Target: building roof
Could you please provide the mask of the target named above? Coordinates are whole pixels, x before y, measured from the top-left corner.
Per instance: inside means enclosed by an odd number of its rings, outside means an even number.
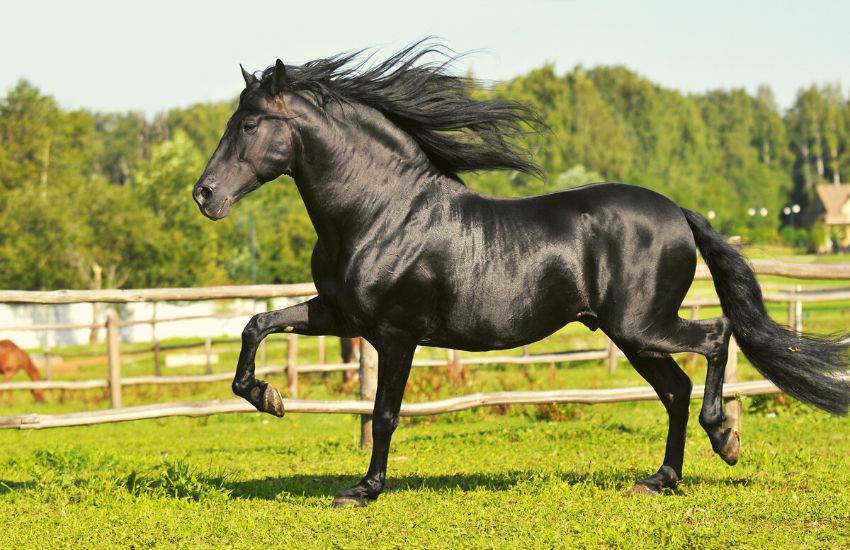
[[[841,224],[850,224],[850,184],[825,184],[816,186],[816,196],[819,202],[817,216],[818,219],[822,219],[824,223],[828,225]]]

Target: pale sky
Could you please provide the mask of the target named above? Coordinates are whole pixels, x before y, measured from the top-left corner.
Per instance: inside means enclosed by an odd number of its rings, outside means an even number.
[[[0,91],[2,95],[22,77],[55,97],[63,107],[110,111],[138,110],[148,114],[201,101],[229,99],[237,95],[242,86],[238,63],[253,71],[271,65],[277,57],[294,64],[344,51],[372,47],[387,53],[429,35],[439,36],[453,51],[478,51],[460,64],[459,71],[472,70],[478,78],[505,80],[551,61],[560,74],[579,64],[589,67],[601,64],[622,64],[664,86],[687,92],[742,86],[753,92],[759,84],[770,84],[783,108],[791,104],[798,88],[812,83],[841,82],[846,93],[850,84],[850,2],[818,0],[787,1],[587,0],[430,0],[413,2],[373,0],[302,0],[180,1],[27,0],[3,2],[0,20]]]

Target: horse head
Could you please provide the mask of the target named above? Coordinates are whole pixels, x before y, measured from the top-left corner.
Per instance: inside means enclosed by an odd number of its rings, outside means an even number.
[[[241,69],[246,86],[240,96],[239,106],[229,122],[218,146],[193,190],[193,196],[202,213],[209,218],[215,220],[225,217],[233,204],[263,184],[291,171],[296,143],[296,135],[288,121],[292,118],[288,111],[283,93],[286,83],[286,69],[283,63],[278,59],[268,78],[258,79],[253,74]]]

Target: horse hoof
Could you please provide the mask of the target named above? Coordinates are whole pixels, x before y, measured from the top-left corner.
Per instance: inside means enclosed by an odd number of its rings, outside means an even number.
[[[726,440],[721,451],[718,453],[721,457],[728,465],[733,466],[738,462],[740,450],[740,437],[737,431],[730,429]]]
[[[364,507],[368,504],[365,499],[352,496],[345,496],[337,495],[334,499],[332,503],[332,508],[359,508]]]
[[[262,396],[263,411],[278,417],[283,417],[285,413],[284,408],[283,400],[279,391],[271,385],[266,385],[265,389]]]

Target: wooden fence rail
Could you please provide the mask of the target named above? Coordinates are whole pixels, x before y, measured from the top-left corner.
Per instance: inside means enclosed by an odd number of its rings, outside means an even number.
[[[425,416],[442,414],[486,406],[564,403],[596,404],[651,400],[657,399],[656,391],[648,387],[639,387],[593,390],[520,391],[479,393],[436,401],[404,404],[401,410],[401,416]],[[253,406],[241,399],[195,402],[181,402],[103,410],[90,412],[48,415],[31,414],[0,417],[0,428],[36,429],[97,424],[177,416],[199,417],[220,414],[246,412],[259,414]],[[322,413],[353,414],[366,416],[371,415],[374,403],[369,400],[343,401],[335,400],[308,400],[284,399],[285,411],[289,413]],[[768,381],[755,381],[724,385],[724,397],[731,398],[741,395],[759,395],[777,393],[778,389]],[[694,386],[691,399],[702,399],[704,386]]]
[[[589,350],[554,354],[519,356],[486,356],[468,357],[461,360],[462,365],[513,364],[521,365],[539,363],[551,363],[603,359],[609,356],[610,350]],[[13,390],[84,390],[110,387],[109,379],[94,379],[74,381],[55,380],[8,382],[0,383],[0,391]],[[143,385],[192,384],[233,380],[233,372],[229,371],[220,373],[185,375],[121,377],[121,386]],[[296,363],[293,371],[298,374],[322,372],[357,371],[361,368],[358,362],[347,363],[309,364],[300,365]],[[275,374],[286,374],[289,367],[282,365],[269,365],[256,368],[256,375]],[[447,360],[433,359],[414,359],[413,367],[435,367],[449,364]]]
[[[263,299],[283,297],[301,297],[317,294],[314,283],[299,283],[279,285],[242,285],[184,288],[128,289],[35,291],[0,290],[0,303],[27,303],[50,304],[90,303],[114,303],[215,300],[224,299]]]
[[[315,284],[311,283],[299,283],[282,285],[238,285],[190,288],[76,290],[34,291],[0,290],[0,303],[29,303],[52,304],[87,303],[115,303],[181,301],[195,301],[244,298],[249,299],[259,299],[283,297],[302,297],[316,294]],[[749,261],[757,275],[770,275],[811,280],[823,280],[850,279],[850,264],[798,264],[768,260],[757,259]],[[711,280],[711,275],[706,266],[701,263],[697,266],[695,280]]]

